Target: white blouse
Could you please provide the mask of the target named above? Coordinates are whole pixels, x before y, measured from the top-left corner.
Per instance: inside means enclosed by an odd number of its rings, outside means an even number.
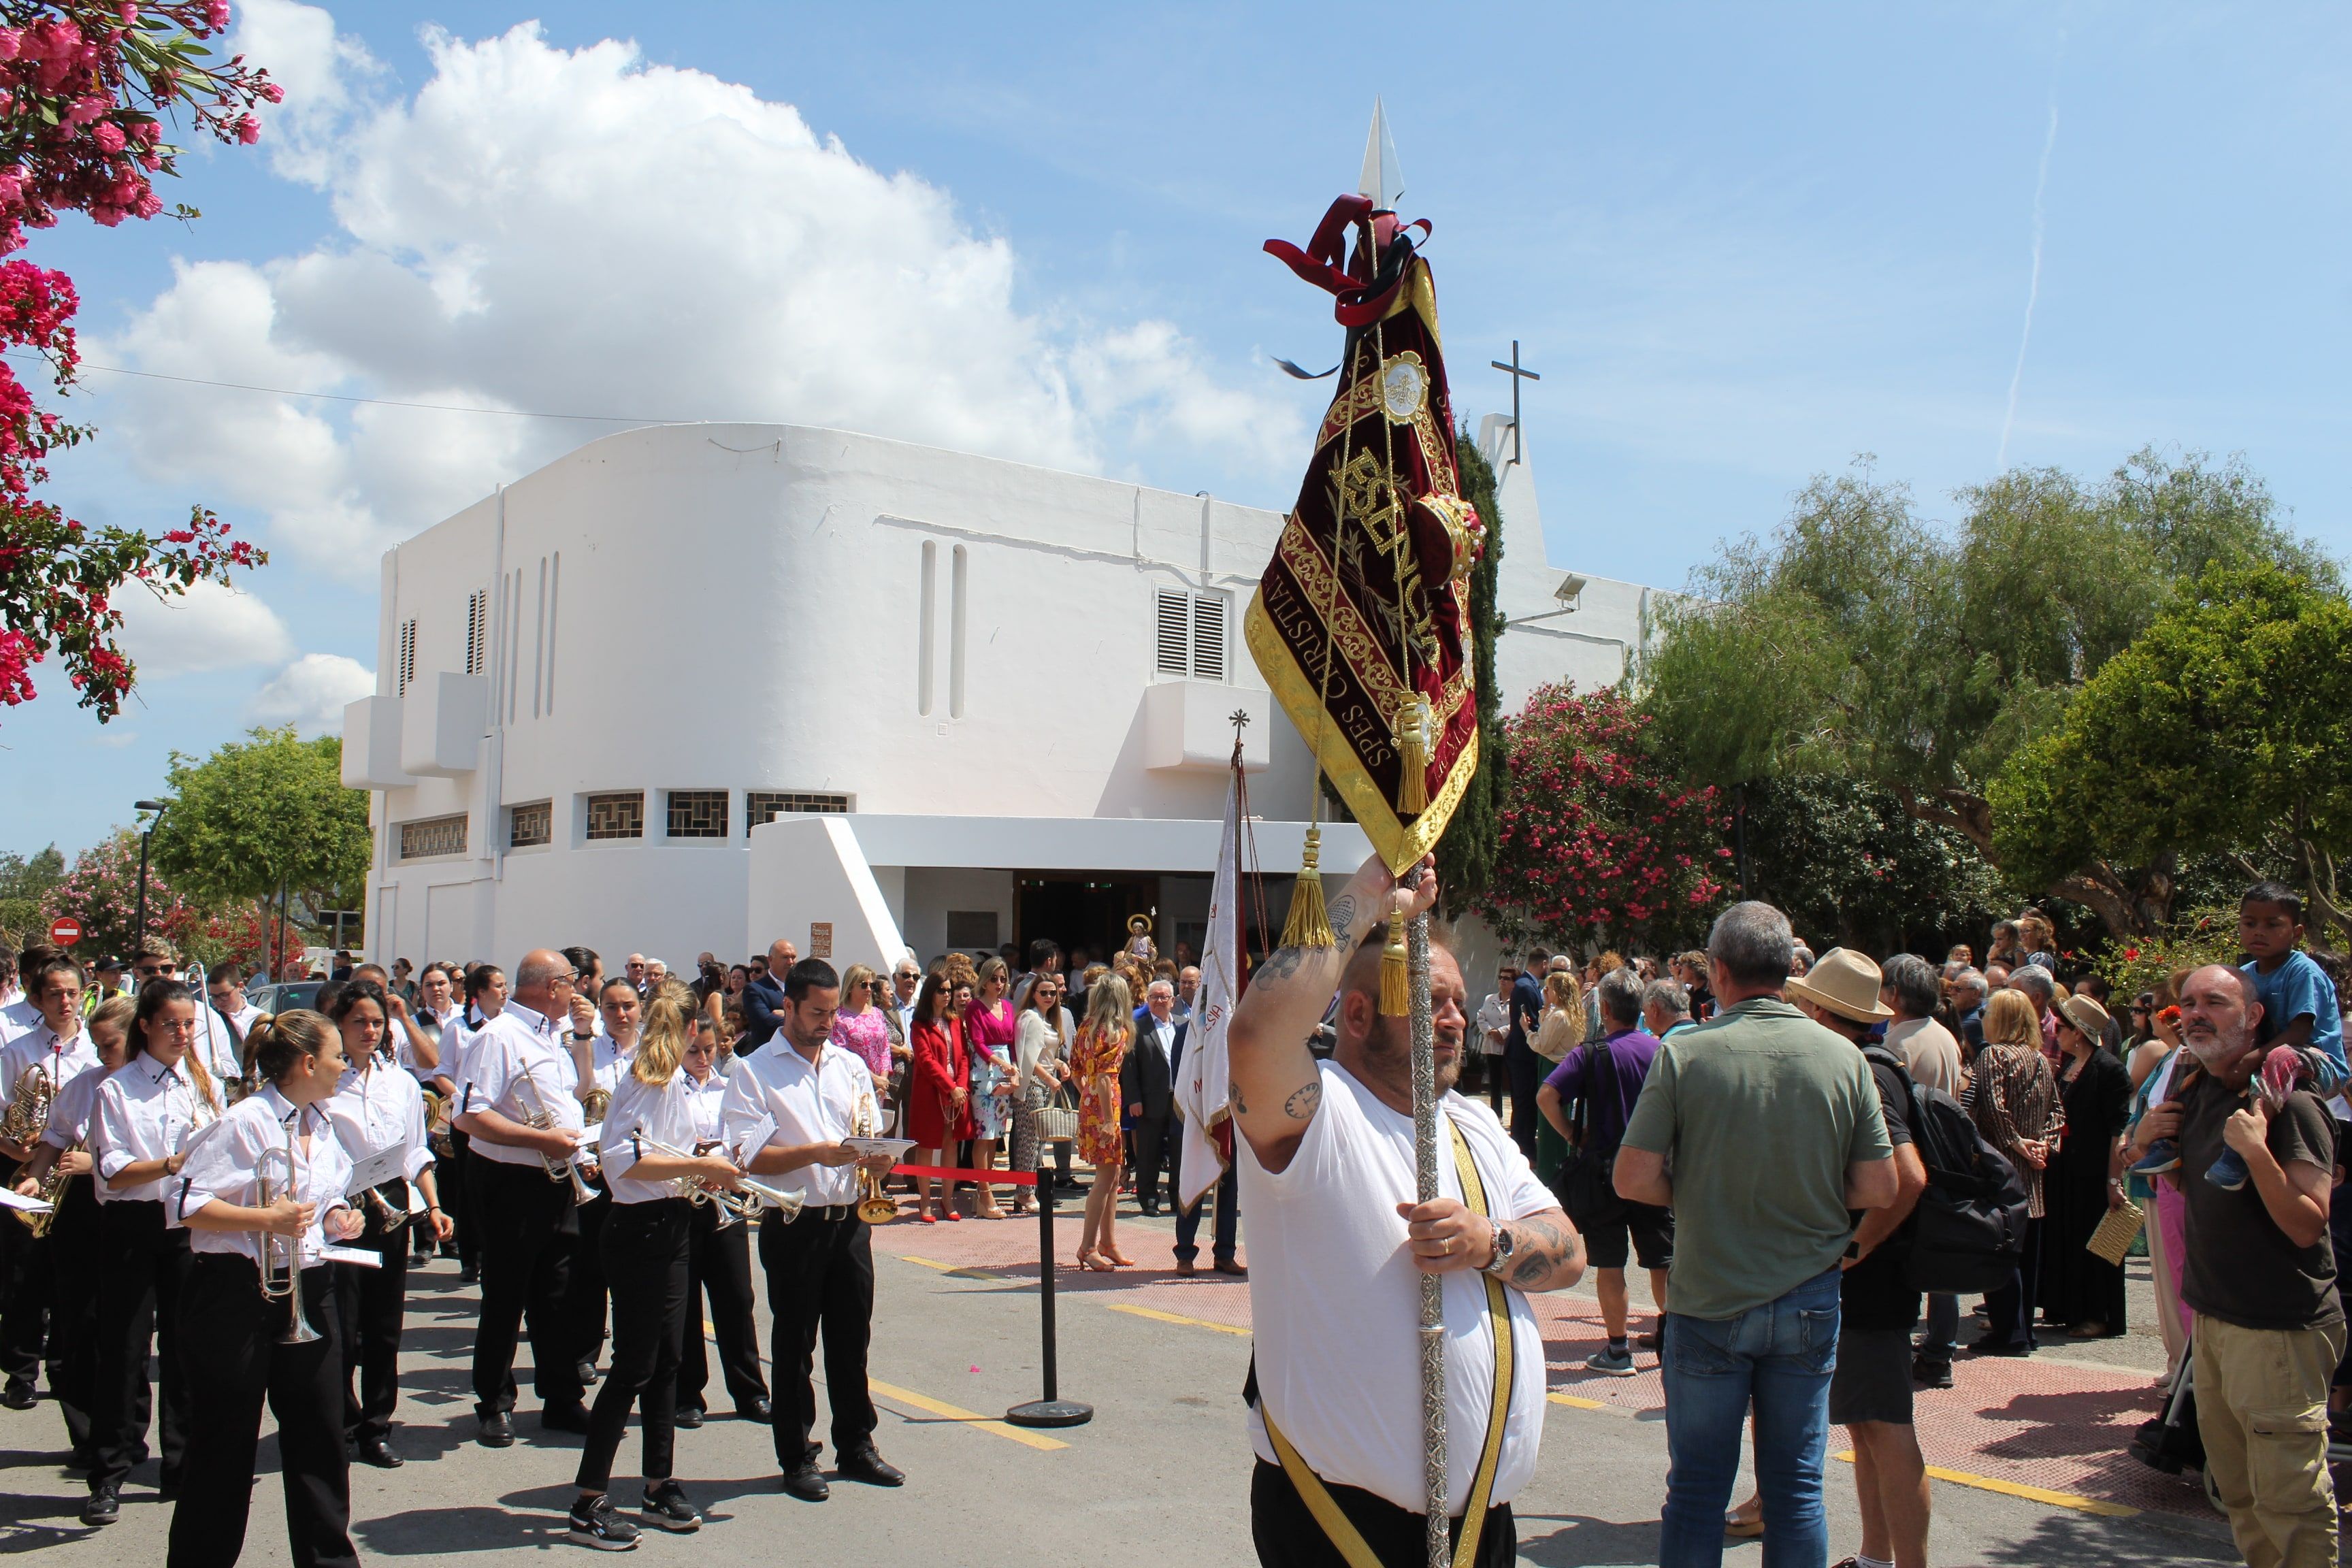
[[[461,1091],[460,1114],[490,1110],[520,1124],[528,1124],[534,1110],[544,1109],[555,1128],[583,1131],[583,1104],[573,1090],[578,1069],[555,1022],[511,1001],[471,1042]],[[536,1149],[475,1139],[469,1147],[492,1162],[520,1165],[541,1163],[542,1156]]]
[[[267,1085],[229,1110],[218,1132],[206,1137],[191,1155],[182,1175],[183,1191],[172,1217],[173,1223],[217,1200],[235,1206],[260,1207],[259,1166],[266,1151],[292,1149],[295,1191],[275,1194],[318,1205],[312,1223],[301,1237],[300,1267],[307,1268],[320,1264],[324,1218],[335,1209],[350,1207],[345,1195],[352,1164],[335,1132],[331,1120],[318,1105],[299,1110],[273,1085]],[[262,1232],[196,1230],[191,1234],[195,1252],[243,1256],[261,1265]],[[275,1176],[283,1174],[283,1162],[273,1161]],[[303,1133],[310,1139],[307,1152],[300,1143]]]
[[[671,1181],[644,1182],[628,1175],[644,1154],[656,1152],[642,1148],[641,1140],[649,1139],[691,1153],[698,1135],[695,1111],[688,1089],[688,1077],[680,1068],[666,1085],[646,1085],[632,1072],[622,1077],[604,1121],[599,1159],[614,1202],[620,1204],[650,1203],[682,1195]]]
[[[335,1134],[354,1166],[393,1149],[402,1149],[400,1175],[412,1181],[434,1161],[426,1140],[422,1093],[414,1077],[378,1058],[364,1069],[347,1067],[335,1092],[320,1108],[330,1117]]]
[[[86,1145],[92,1132],[99,1091],[110,1076],[100,1064],[100,1069],[82,1072],[71,1078],[56,1094],[41,1142],[61,1151],[70,1151],[79,1142]]]
[[[37,1069],[47,1079],[53,1097],[75,1079],[100,1068],[102,1064],[85,1027],[69,1038],[59,1036],[44,1022],[28,1032],[16,1037],[0,1053],[0,1106],[5,1104],[26,1072]]]
[[[174,1194],[180,1180],[168,1175],[118,1189],[111,1178],[132,1163],[165,1159],[189,1147],[192,1135],[218,1122],[221,1113],[194,1089],[184,1056],[177,1066],[168,1066],[143,1051],[106,1079],[98,1093],[94,1147],[97,1169],[105,1179],[94,1184],[99,1202],[167,1202]],[[166,1228],[177,1228],[177,1218],[167,1205]]]
[[[723,1139],[722,1113],[729,1079],[724,1074],[714,1070],[707,1079],[697,1082],[689,1072],[680,1069],[684,1090],[693,1113],[698,1143],[716,1143]]]

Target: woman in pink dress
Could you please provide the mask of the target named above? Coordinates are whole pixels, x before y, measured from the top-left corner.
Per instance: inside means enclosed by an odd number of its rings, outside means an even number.
[[[971,1057],[971,1086],[974,1124],[972,1166],[979,1170],[993,1170],[998,1141],[1008,1131],[1015,1081],[1013,1050],[1017,1037],[1017,1013],[1009,998],[1010,980],[1008,966],[1001,956],[986,958],[978,968],[978,993],[963,1011],[965,1046]],[[1005,1217],[990,1184],[981,1183],[975,1217],[991,1219]]]
[[[831,1042],[860,1058],[874,1079],[877,1100],[886,1095],[891,1062],[888,1031],[878,1001],[878,983],[871,967],[852,963],[844,975],[840,1005],[830,1037]]]

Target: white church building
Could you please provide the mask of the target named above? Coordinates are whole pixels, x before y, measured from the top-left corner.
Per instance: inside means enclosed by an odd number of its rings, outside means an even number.
[[[701,949],[735,963],[782,935],[841,964],[1051,938],[1101,952],[1124,938],[1130,913],[1150,914],[1163,952],[1201,942],[1238,711],[1258,854],[1277,931],[1309,812],[1309,755],[1241,647],[1237,623],[1284,521],[1280,512],[838,431],[773,425],[705,424],[642,427],[589,443],[398,545],[383,557],[376,692],[345,710],[343,782],[371,791],[374,844],[364,942],[370,957],[513,961],[531,947],[584,943],[607,958],[641,951],[687,971]],[[1544,680],[1611,685],[1642,658],[1652,589],[1580,576],[1548,563],[1530,470],[1513,461],[1508,419],[1489,416],[1480,437],[1501,479],[1504,636],[1497,666],[1506,713]],[[1321,866],[1343,880],[1369,851],[1360,830],[1327,825]]]

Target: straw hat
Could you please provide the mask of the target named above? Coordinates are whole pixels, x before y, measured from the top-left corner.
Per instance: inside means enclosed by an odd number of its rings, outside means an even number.
[[[1864,954],[1838,947],[1821,956],[1803,977],[1790,977],[1785,984],[1786,994],[1801,997],[1850,1020],[1867,1023],[1893,1018],[1893,1011],[1879,999],[1883,978],[1878,965]]]
[[[2111,1017],[2107,1009],[2097,1001],[2086,995],[2076,994],[2059,1005],[2059,1009],[2068,1022],[2095,1045],[2101,1044]]]

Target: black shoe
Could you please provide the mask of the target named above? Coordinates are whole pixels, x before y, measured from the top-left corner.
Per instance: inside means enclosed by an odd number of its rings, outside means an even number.
[[[638,1528],[617,1516],[608,1498],[601,1494],[583,1504],[575,1504],[569,1513],[567,1538],[576,1544],[602,1551],[632,1551],[638,1544]]]
[[[1949,1362],[1934,1360],[1922,1356],[1915,1356],[1912,1365],[1912,1379],[1917,1386],[1929,1389],[1951,1389],[1954,1385],[1952,1370]]]
[[[479,1445],[488,1447],[501,1448],[512,1446],[515,1436],[509,1416],[504,1413],[496,1413],[480,1418],[477,1440]]]
[[[703,1519],[686,1498],[680,1484],[673,1479],[646,1491],[639,1513],[646,1525],[673,1532],[691,1532],[700,1528]]]
[[[478,1266],[461,1263],[458,1278],[460,1284],[466,1286],[473,1286],[478,1284]]]
[[[376,1468],[387,1469],[400,1468],[405,1462],[390,1449],[387,1439],[382,1436],[366,1436],[357,1439],[355,1445],[355,1457],[362,1462]]]
[[[584,1404],[544,1407],[541,1414],[542,1430],[584,1435],[589,1431],[590,1413]]]
[[[679,1407],[674,1414],[674,1424],[678,1429],[699,1429],[705,1423],[705,1411],[697,1407]]]
[[[1140,1214],[1146,1217],[1158,1217],[1160,1214],[1160,1206],[1155,1203],[1146,1203],[1140,1206]]]
[[[735,1413],[738,1418],[758,1424],[772,1424],[772,1403],[766,1395],[756,1395],[739,1404]]]
[[[598,1380],[598,1373],[594,1362],[584,1358],[576,1363],[576,1369],[581,1384],[584,1388],[593,1387]]]
[[[2033,1348],[2031,1344],[1995,1341],[1989,1336],[1970,1343],[1967,1348],[1972,1354],[2021,1357],[2029,1355]]]
[[[882,1487],[898,1487],[904,1484],[905,1474],[883,1459],[869,1442],[845,1454],[837,1454],[835,1474],[842,1479],[854,1480]]]
[[[33,1409],[37,1403],[37,1396],[33,1384],[26,1381],[10,1379],[0,1392],[0,1405],[11,1410],[23,1411]]]
[[[829,1496],[828,1483],[812,1458],[807,1458],[782,1475],[780,1483],[782,1490],[803,1500],[816,1502],[826,1500]]]
[[[92,1489],[79,1514],[80,1523],[90,1526],[111,1525],[119,1520],[120,1503],[116,1487],[110,1484]]]

